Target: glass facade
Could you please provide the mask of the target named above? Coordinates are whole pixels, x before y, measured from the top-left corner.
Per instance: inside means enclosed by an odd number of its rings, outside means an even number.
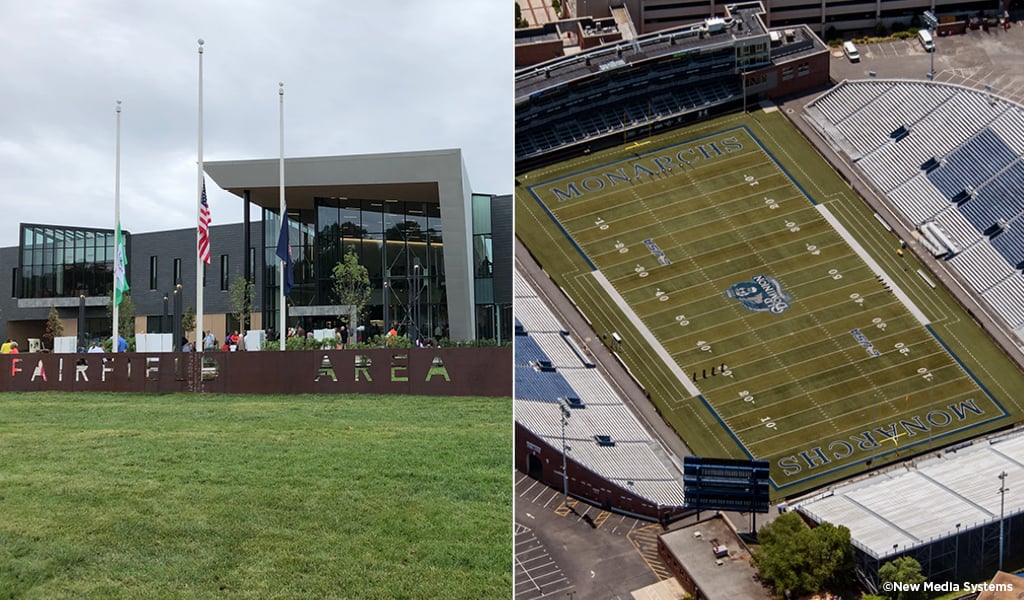
[[[114,231],[24,224],[21,228],[21,252],[16,294],[20,298],[40,298],[73,297],[83,293],[88,296],[104,296],[110,293],[113,285]],[[130,257],[131,238],[130,233],[123,232]]]
[[[495,305],[493,272],[494,262],[491,217],[491,196],[474,194],[472,200],[473,246],[474,288],[477,331],[477,339],[495,339],[499,338],[501,310]]]
[[[354,252],[368,272],[372,294],[361,318],[369,328],[368,337],[385,330],[392,323],[403,333],[414,336],[418,330],[424,337],[447,327],[447,301],[444,289],[443,239],[439,205],[417,202],[344,198],[316,198],[313,209],[289,211],[289,239],[293,264],[295,285],[288,299],[291,306],[337,305],[332,289],[331,271],[348,251]],[[277,323],[278,275],[276,249],[279,226],[277,213],[264,209],[265,234],[266,283],[264,296],[266,317]],[[303,318],[302,326],[306,329],[336,325],[337,314]],[[289,318],[289,326],[294,325],[298,319]]]

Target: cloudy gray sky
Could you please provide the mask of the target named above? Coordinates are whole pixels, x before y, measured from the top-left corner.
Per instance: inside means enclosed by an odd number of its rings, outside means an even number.
[[[503,2],[452,0],[289,0],[175,0],[41,0],[29,2],[1,1],[0,51],[0,208],[0,246],[16,246],[19,222],[112,228],[115,173],[115,101],[121,99],[121,220],[123,228],[137,233],[195,226],[198,95],[198,38],[204,38],[204,161],[278,157],[279,153],[279,80],[285,83],[285,156],[317,156],[461,147],[474,192],[511,194],[513,181],[512,48],[509,7]],[[242,220],[241,201],[207,181],[214,225]]]

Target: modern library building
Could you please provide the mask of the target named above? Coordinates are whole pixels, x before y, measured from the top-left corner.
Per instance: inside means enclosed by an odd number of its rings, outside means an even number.
[[[472,193],[460,149],[397,153],[285,159],[285,189],[295,285],[287,297],[287,325],[308,330],[338,326],[346,312],[333,295],[332,268],[351,251],[369,274],[371,295],[359,318],[366,336],[393,326],[411,336],[508,342],[512,331],[512,197]],[[108,338],[113,330],[109,308],[114,266],[114,231],[63,224],[22,224],[17,247],[0,248],[0,263],[10,275],[0,279],[0,338],[11,338],[27,349],[29,339],[42,339],[51,307],[55,307],[64,327],[64,333],[86,341]],[[211,263],[203,270],[204,328],[219,337],[241,326],[233,319],[229,290],[236,277],[251,280],[256,295],[250,329],[270,328],[279,321],[279,262],[276,256],[279,227],[279,163],[278,159],[205,162],[206,177],[244,202],[245,222],[210,227]],[[121,222],[126,236],[130,292],[136,315],[135,333],[171,331],[170,319],[177,296],[183,311],[196,304],[196,232],[195,228],[131,234],[131,223]],[[249,221],[255,211],[262,218]]]

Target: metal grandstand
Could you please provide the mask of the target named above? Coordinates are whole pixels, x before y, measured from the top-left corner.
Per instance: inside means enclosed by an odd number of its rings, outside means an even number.
[[[850,529],[860,575],[873,586],[878,586],[878,567],[900,556],[912,556],[921,563],[923,573],[932,581],[978,581],[987,579],[999,566],[1000,515],[1004,513],[1004,557],[1020,556],[1024,546],[1024,457],[1024,432],[1019,431],[1009,435],[948,448],[937,454],[832,489],[791,505],[810,520],[844,525]],[[1005,472],[1005,498],[999,493],[1004,481],[998,477]]]
[[[682,506],[683,496],[681,468],[644,428],[601,373],[593,365],[523,276],[517,270],[514,277],[516,314],[515,357],[515,420],[555,449],[561,449],[561,427],[558,398],[577,398],[580,407],[573,410],[566,429],[570,460],[602,477],[611,483],[659,505]]]
[[[807,26],[796,26],[771,36],[763,21],[764,8],[759,1],[725,5],[726,16],[614,43],[566,57],[558,58],[517,72],[515,80],[516,110],[516,132],[515,155],[518,172],[555,160],[622,142],[628,137],[675,127],[743,106],[744,77],[779,61],[788,61],[804,55],[827,53],[827,49]],[[765,91],[764,84],[746,83],[747,94]]]
[[[835,148],[848,156],[911,225],[921,232],[920,242],[937,256],[946,259],[953,271],[1024,341],[1024,306],[1019,302],[1024,285],[1024,107],[986,92],[950,84],[904,80],[845,81],[807,104],[806,117]]]

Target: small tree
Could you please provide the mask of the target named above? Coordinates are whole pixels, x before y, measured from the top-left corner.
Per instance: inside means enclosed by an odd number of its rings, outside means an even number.
[[[185,309],[183,316],[182,317],[182,329],[185,337],[188,337],[189,333],[194,331],[196,326],[196,313],[194,307],[190,306]],[[196,340],[196,344],[201,344],[202,340]],[[173,342],[177,344],[181,340],[176,340]]]
[[[900,591],[885,592],[887,598],[894,600],[924,600],[928,596],[922,588],[915,591],[903,590],[904,587],[912,587],[913,584],[923,584],[927,578],[922,574],[920,563],[912,557],[903,556],[886,563],[879,570],[879,579],[882,584],[882,589],[893,589],[892,583],[898,582],[904,584],[911,584],[911,586],[902,586]]]
[[[242,330],[247,330],[249,325],[249,321],[255,299],[255,290],[252,281],[245,278],[237,274],[230,284],[228,289],[230,304],[231,314],[239,323]]]
[[[135,326],[136,309],[129,293],[122,294],[122,301],[118,309],[118,329],[119,335],[127,339],[134,336]],[[108,299],[107,315],[112,317],[113,313],[113,304],[114,296],[112,291]]]
[[[551,0],[551,5],[556,14],[556,17],[560,15],[561,13],[561,5],[559,0]]]
[[[63,324],[59,317],[55,304],[51,304],[43,336],[45,339],[49,340],[51,349],[53,346],[53,342],[56,337],[63,336],[64,332]]]
[[[369,300],[371,293],[370,282],[367,269],[358,262],[358,256],[350,249],[339,263],[332,268],[332,290],[338,304],[350,306],[350,329],[354,329],[356,325],[356,317]]]

